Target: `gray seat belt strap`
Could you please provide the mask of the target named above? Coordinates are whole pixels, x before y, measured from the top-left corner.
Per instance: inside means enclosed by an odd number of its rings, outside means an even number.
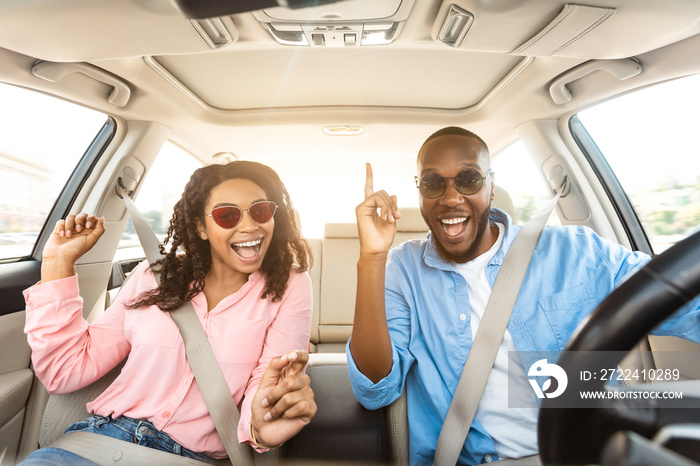
[[[130,465],[148,464],[153,465],[196,466],[202,466],[204,463],[194,459],[124,441],[114,438],[94,433],[77,431],[65,434],[60,436],[48,446],[58,448],[72,452],[101,466]]]
[[[558,192],[542,210],[527,222],[518,234],[505,257],[497,277],[463,370],[455,393],[441,430],[436,449],[434,465],[439,466],[454,466],[457,462],[476,412],[482,394],[509,321],[511,313],[532,255],[541,233],[553,209],[561,196]]]
[[[135,205],[132,199],[126,193],[122,193],[122,198],[124,201],[138,237],[149,264],[152,264],[164,257],[160,251],[160,242],[153,231],[148,222]],[[154,274],[158,282],[159,280],[158,276]]]
[[[176,310],[170,313],[171,317],[177,324],[185,344],[186,355],[194,374],[195,379],[229,457],[234,465],[253,465],[252,450],[249,445],[239,443],[237,434],[240,415],[221,370],[217,363],[207,337],[191,303],[188,302]],[[159,242],[150,226],[128,195],[124,194],[123,198],[135,229],[150,264],[162,258],[159,247]],[[154,274],[158,282],[158,274]]]
[[[171,316],[178,326],[184,340],[187,358],[192,368],[195,379],[226,450],[234,465],[249,465],[253,464],[252,450],[249,445],[239,443],[237,432],[240,415],[223,375],[216,361],[210,345],[203,328],[191,304],[187,303],[178,309],[171,312]]]

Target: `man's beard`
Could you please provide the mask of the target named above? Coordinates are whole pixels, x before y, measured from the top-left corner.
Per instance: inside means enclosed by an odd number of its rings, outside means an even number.
[[[477,231],[473,242],[469,248],[463,252],[452,254],[446,250],[437,238],[439,238],[432,229],[428,220],[425,215],[421,212],[425,221],[433,235],[437,251],[441,258],[447,262],[461,263],[465,263],[476,258],[481,244],[483,240],[486,230],[489,226],[489,222],[490,206],[488,207],[480,217],[477,224]]]

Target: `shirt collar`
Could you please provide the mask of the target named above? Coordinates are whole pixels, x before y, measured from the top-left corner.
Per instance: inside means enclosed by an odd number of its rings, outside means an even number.
[[[213,313],[221,312],[223,309],[227,309],[231,306],[244,298],[253,290],[259,290],[260,294],[265,284],[264,274],[258,270],[249,275],[246,283],[238,290],[232,294],[222,299],[211,311]],[[203,292],[200,292],[192,298],[192,303],[204,308],[207,306],[205,297]]]
[[[501,246],[489,263],[495,265],[501,265],[504,259],[506,254],[517,234],[517,229],[511,228],[512,224],[512,220],[510,216],[502,210],[495,208],[491,208],[489,215],[490,223],[501,223],[505,225],[505,231],[503,241]],[[425,264],[431,267],[447,271],[454,271],[456,270],[452,262],[445,261],[439,254],[431,231],[427,237],[423,258]]]

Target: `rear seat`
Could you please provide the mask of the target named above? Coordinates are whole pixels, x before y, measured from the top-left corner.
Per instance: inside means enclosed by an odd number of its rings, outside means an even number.
[[[309,238],[308,241],[313,255],[314,261],[312,266],[308,272],[312,281],[313,291],[313,303],[312,320],[310,334],[310,342],[309,353],[316,352],[316,345],[320,342],[319,331],[320,299],[321,291],[322,252],[322,239],[318,238]]]
[[[312,328],[312,337],[313,351],[321,353],[344,353],[346,344],[351,335],[354,312],[357,277],[356,263],[359,257],[359,241],[356,223],[334,223],[325,225],[324,237],[321,241],[321,255],[316,257],[315,269],[320,265],[320,298],[314,310],[318,317],[314,316],[314,324],[318,328]],[[426,237],[428,229],[417,207],[400,209],[402,216],[397,222],[397,231],[394,246],[410,239],[421,239]],[[312,270],[312,280],[317,271]]]

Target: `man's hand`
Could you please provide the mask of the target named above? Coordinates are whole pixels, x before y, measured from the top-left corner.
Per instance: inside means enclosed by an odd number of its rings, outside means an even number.
[[[310,422],[317,410],[313,392],[310,387],[310,378],[306,375],[304,370],[308,360],[308,355],[306,351],[297,350],[280,357],[273,358],[262,378],[258,389],[252,403],[251,429],[260,447],[273,448],[280,445],[295,435]]]
[[[383,190],[374,192],[373,183],[373,174],[371,165],[366,163],[366,182],[364,190],[365,201],[356,207],[356,214],[360,243],[361,255],[386,255],[392,245],[396,230],[396,219],[401,218],[398,209],[396,196],[390,195]]]
[[[391,196],[384,191],[374,192],[372,167],[368,162],[366,169],[365,200],[356,209],[360,246],[360,256],[358,262],[358,274],[354,321],[350,349],[354,360],[359,370],[367,377],[376,383],[390,373],[392,365],[392,348],[386,318],[384,289],[386,260],[395,236],[396,228],[396,219],[400,218],[396,196]]]

